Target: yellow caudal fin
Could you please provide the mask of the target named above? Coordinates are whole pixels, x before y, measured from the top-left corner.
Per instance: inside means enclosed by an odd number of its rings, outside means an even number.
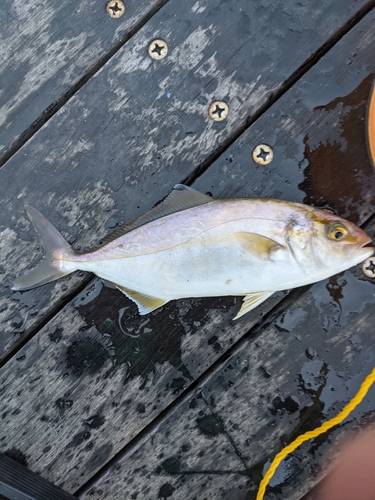
[[[54,262],[54,253],[57,249],[61,255],[69,257],[74,260],[75,253],[59,232],[48,219],[37,210],[30,206],[25,206],[28,216],[40,238],[42,244],[45,250],[45,260],[40,263],[33,269],[27,271],[16,279],[11,288],[15,291],[28,289],[36,287],[58,279],[72,272],[77,269],[73,268],[68,272],[64,272],[58,267],[58,263]]]

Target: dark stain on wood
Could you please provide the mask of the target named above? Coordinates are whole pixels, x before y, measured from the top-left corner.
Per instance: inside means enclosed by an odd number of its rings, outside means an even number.
[[[332,208],[339,214],[357,222],[355,215],[357,206],[363,203],[365,193],[371,190],[374,180],[374,175],[367,153],[365,120],[368,101],[374,78],[374,73],[370,73],[351,93],[343,97],[337,97],[325,106],[318,106],[314,109],[311,119],[314,123],[314,134],[312,138],[306,135],[303,141],[305,145],[305,154],[308,164],[304,171],[305,180],[298,187],[307,194],[302,202],[327,208]],[[370,206],[367,210],[372,210],[375,205],[375,200],[368,199]],[[338,132],[332,134],[332,127]]]
[[[108,375],[115,369],[122,368],[124,372],[124,384],[128,378],[142,377],[145,384],[149,375],[155,371],[155,366],[169,361],[188,381],[193,379],[189,371],[182,361],[181,356],[181,337],[185,333],[181,330],[176,336],[171,319],[165,324],[163,329],[154,328],[152,317],[144,317],[135,328],[134,319],[137,315],[137,307],[133,304],[117,309],[114,304],[120,305],[129,304],[129,300],[119,291],[105,286],[102,293],[96,296],[92,301],[88,301],[83,305],[76,306],[78,311],[87,325],[94,325],[106,343],[105,350],[97,340],[96,342],[105,353],[106,359],[110,357],[113,367],[108,371]],[[82,352],[87,354],[87,359],[97,360],[98,356],[93,346],[92,352],[83,345]],[[183,379],[175,379],[170,383],[176,392],[183,389],[184,385]],[[74,341],[68,349],[73,354],[76,350],[75,345],[78,341]],[[77,359],[74,365],[78,367],[82,366],[81,360]],[[104,356],[103,361],[93,372],[99,370],[105,362]],[[71,362],[71,357],[67,352],[67,358],[68,366]],[[100,306],[100,316],[96,313]]]
[[[73,340],[66,350],[66,367],[74,374],[78,376],[85,374],[83,373],[91,374],[95,374],[105,365],[107,360],[110,359],[110,354],[108,350],[99,340],[91,337],[86,337],[79,334],[75,340],[73,336]]]

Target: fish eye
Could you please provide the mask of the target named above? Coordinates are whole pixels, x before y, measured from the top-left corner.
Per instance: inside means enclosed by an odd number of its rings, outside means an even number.
[[[345,226],[340,223],[334,223],[327,227],[327,237],[332,240],[335,241],[340,241],[345,240],[348,236],[348,231]]]

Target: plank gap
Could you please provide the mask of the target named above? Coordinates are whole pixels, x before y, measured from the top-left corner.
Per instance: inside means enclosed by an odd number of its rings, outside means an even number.
[[[23,145],[35,135],[62,107],[100,70],[160,9],[169,1],[167,0],[159,0],[145,15],[145,16],[136,23],[118,42],[114,44],[110,50],[96,61],[82,76],[79,81],[58,98],[55,102],[51,103],[42,113],[13,143],[4,153],[0,158],[0,168],[13,156],[21,149]]]
[[[183,404],[197,392],[199,388],[207,383],[211,376],[220,370],[231,356],[235,356],[242,348],[244,344],[250,340],[254,340],[261,332],[267,329],[277,317],[290,307],[290,303],[294,303],[302,295],[309,289],[311,285],[307,285],[290,291],[286,296],[282,298],[278,304],[260,318],[258,323],[247,332],[225,352],[185,390],[178,396],[132,439],[115,455],[97,472],[85,483],[77,490],[73,494],[78,497],[85,494],[101,480],[116,462],[118,462],[138,449],[148,437],[156,432],[158,428],[175,410],[175,408]]]
[[[200,177],[251,125],[252,125],[296,83],[330,50],[375,7],[374,1],[371,0],[366,4],[349,20],[339,29],[319,48],[295,71],[288,77],[278,90],[271,94],[267,100],[253,115],[248,117],[237,129],[222,142],[222,144],[182,181],[183,184],[190,185]]]
[[[90,273],[83,279],[79,286],[72,288],[71,291],[46,312],[41,321],[37,323],[29,330],[22,335],[18,342],[14,343],[14,349],[9,349],[0,360],[0,369],[22,349],[29,341],[67,305],[70,302],[90,284],[97,277]]]

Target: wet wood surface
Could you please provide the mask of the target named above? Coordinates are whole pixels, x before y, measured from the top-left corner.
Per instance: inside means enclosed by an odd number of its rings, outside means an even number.
[[[36,129],[58,104],[58,100],[64,100],[94,72],[99,61],[124,43],[132,33],[162,2],[156,0],[126,1],[126,14],[117,19],[111,19],[105,11],[105,2],[79,1],[63,0],[53,4],[47,0],[40,0],[29,2],[22,0],[2,0],[0,7],[0,47],[2,48],[0,58],[0,80],[1,84],[0,103],[0,161],[25,133],[29,132],[29,127]]]
[[[333,0],[324,8],[311,9],[307,4],[290,2],[268,3],[260,8],[258,2],[239,2],[234,10],[227,2],[213,0],[203,7],[196,3],[171,0],[140,29],[80,91],[2,167],[0,187],[2,287],[0,291],[1,357],[8,356],[70,300],[86,282],[87,278],[76,274],[50,285],[23,294],[10,292],[9,285],[22,270],[35,264],[41,256],[39,240],[30,227],[24,208],[28,204],[47,214],[78,251],[87,250],[119,225],[143,213],[164,197],[175,184],[195,175],[202,165],[267,102],[322,44],[353,16],[361,3],[341,2],[339,9]],[[168,39],[169,55],[161,61],[151,60],[147,53],[148,44],[156,37]],[[219,98],[230,105],[229,117],[223,122],[210,121],[207,111],[210,103]],[[260,14],[252,16],[256,5]]]
[[[375,312],[374,291],[375,280],[367,279],[359,267],[341,275],[294,292],[279,303],[258,327],[250,329],[230,352],[230,356],[217,365],[158,425],[151,429],[147,440],[131,446],[84,498],[100,498],[104,491],[114,498],[120,498],[118,491],[137,498],[147,497],[150,486],[162,498],[164,493],[171,492],[171,498],[203,498],[208,491],[213,498],[254,499],[265,466],[284,445],[307,430],[314,428],[335,415],[355,394],[364,378],[374,367],[374,338],[372,320]],[[372,27],[375,16],[370,14],[338,44],[230,147],[192,186],[204,191],[209,190],[217,197],[238,196],[264,196],[296,200],[332,209],[358,224],[364,224],[369,235],[374,237],[375,223],[374,216],[375,175],[366,150],[365,122],[366,108],[375,73],[375,61],[372,54],[374,39]],[[343,425],[321,438],[305,444],[281,465],[265,498],[299,499],[327,472],[330,464],[322,459],[335,441],[360,424],[371,423],[375,412],[373,388],[365,400]],[[272,145],[278,165],[276,174],[274,164],[262,168],[249,162],[252,149],[258,142]],[[215,340],[220,345],[229,334],[218,332]]]
[[[77,274],[33,291],[12,294],[8,287],[14,277],[40,259],[41,247],[22,210],[26,201],[46,214],[77,249],[87,250],[117,225],[141,213],[165,196],[174,184],[190,177],[193,187],[216,197],[262,196],[292,200],[329,207],[358,224],[366,224],[374,211],[374,174],[367,155],[365,139],[366,106],[375,71],[373,25],[375,18],[371,11],[296,83],[243,133],[209,167],[205,162],[225,143],[282,88],[289,76],[360,8],[358,3],[331,3],[326,7],[289,3],[263,5],[256,20],[251,16],[252,2],[237,2],[235,9],[221,2],[179,4],[171,0],[141,28],[134,37],[31,139],[0,169],[2,202],[2,297],[3,363],[0,382],[1,411],[0,450],[19,450],[33,471],[83,498],[148,498],[253,498],[265,464],[290,439],[330,417],[350,398],[372,365],[373,283],[357,269],[302,290],[278,294],[236,322],[232,321],[241,303],[234,297],[179,300],[143,318],[122,294],[101,280]],[[322,475],[321,456],[332,441],[374,411],[370,395],[353,418],[326,438],[301,448],[278,474],[266,498],[301,498]],[[170,53],[164,61],[151,61],[144,48],[156,35],[169,41]],[[207,116],[208,103],[219,97],[230,105],[229,119],[214,125]],[[273,146],[275,160],[264,168],[251,161],[251,150],[261,142]],[[375,228],[371,218],[366,227],[372,237]]]
[[[147,498],[151,491],[163,498],[163,492],[171,492],[171,498],[205,498],[209,491],[210,498],[227,499],[253,499],[266,466],[283,446],[304,432],[318,426],[328,419],[336,415],[346,401],[353,397],[363,379],[373,369],[375,341],[371,325],[375,311],[374,296],[374,283],[364,279],[361,273],[348,271],[337,279],[315,285],[291,303],[284,301],[267,320],[263,328],[256,328],[243,338],[226,361],[220,364],[195,391],[173,408],[169,415],[151,430],[144,443],[140,443],[115,462],[109,471],[83,498],[101,499],[106,493],[112,498]],[[322,438],[306,443],[284,461],[271,482],[266,499],[299,499],[328,471],[329,463],[323,465],[322,457],[341,436],[349,433],[360,424],[367,424],[373,420],[375,389],[372,389],[358,409],[340,426]],[[332,289],[342,296],[341,300],[332,298]],[[374,236],[374,224],[368,232]]]

